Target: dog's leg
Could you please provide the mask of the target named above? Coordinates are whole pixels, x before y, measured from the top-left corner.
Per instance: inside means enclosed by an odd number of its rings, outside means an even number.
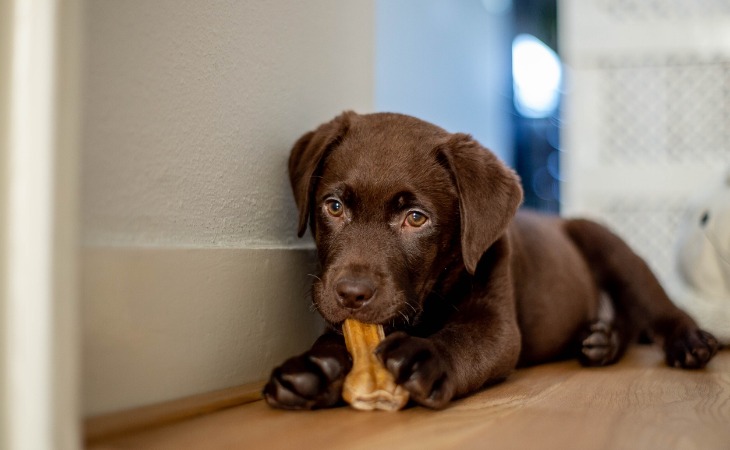
[[[603,366],[615,363],[622,357],[629,343],[633,339],[630,335],[630,328],[626,326],[625,321],[618,320],[610,298],[606,293],[601,293],[597,318],[587,324],[584,329],[580,331],[576,340],[577,348],[576,354],[580,363],[585,366]]]
[[[692,369],[704,367],[718,350],[718,342],[711,334],[701,330],[691,318],[673,304],[644,260],[637,255],[617,236],[599,224],[586,220],[568,220],[565,226],[566,231],[587,260],[597,284],[611,296],[618,321],[624,321],[628,330],[635,335],[644,330],[648,330],[654,335],[663,339],[667,365]]]
[[[582,330],[577,341],[579,346],[578,355],[578,359],[581,364],[588,367],[595,366],[603,366],[612,364],[618,361],[626,350],[629,341],[625,337],[619,328],[614,327],[614,323],[599,319],[588,324],[584,330]]]
[[[346,347],[342,336],[328,331],[318,339],[310,350],[298,356],[293,357],[286,361],[280,366],[274,369],[263,391],[263,396],[269,405],[285,409],[312,409],[330,407],[340,402],[343,382],[345,377],[352,367],[352,361]]]
[[[385,366],[396,377],[396,382],[409,391],[412,400],[422,405],[433,408],[443,408],[453,397],[464,395],[477,389],[486,384],[500,381],[508,376],[517,364],[521,343],[517,321],[508,255],[507,238],[502,238],[489,249],[482,259],[470,291],[444,326],[432,335],[424,337],[411,336],[401,332],[390,334],[375,351]]]

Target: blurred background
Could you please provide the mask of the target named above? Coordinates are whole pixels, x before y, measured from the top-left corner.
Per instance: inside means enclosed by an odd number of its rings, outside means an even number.
[[[674,278],[676,229],[689,198],[721,181],[730,163],[730,6],[729,0],[333,0],[289,1],[105,0],[10,0],[0,3],[0,212],[0,271],[2,342],[0,349],[0,448],[77,448],[82,441],[82,420],[264,379],[274,365],[309,346],[323,325],[310,309],[309,286],[316,268],[312,240],[296,238],[295,213],[285,168],[290,147],[300,135],[348,108],[361,112],[392,111],[415,115],[452,131],[468,132],[518,171],[525,187],[525,206],[555,213],[590,216],[611,226],[637,249],[665,281]]]
[[[557,8],[554,0],[489,0],[457,2],[402,0],[393,2],[378,2],[376,8],[376,78],[375,105],[377,110],[403,112],[436,123],[450,131],[469,133],[518,171],[523,181],[526,206],[549,212],[559,213],[560,198],[559,149],[560,100],[563,89],[562,65],[558,52]]]

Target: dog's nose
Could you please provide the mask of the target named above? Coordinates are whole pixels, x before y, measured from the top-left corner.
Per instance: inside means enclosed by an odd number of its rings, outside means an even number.
[[[361,278],[344,278],[337,281],[335,288],[338,300],[342,306],[351,309],[358,309],[367,303],[373,296],[376,289],[371,281]]]

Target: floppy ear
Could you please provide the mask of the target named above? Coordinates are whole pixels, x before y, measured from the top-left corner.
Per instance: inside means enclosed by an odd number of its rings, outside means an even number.
[[[299,212],[298,219],[298,236],[302,237],[306,230],[310,210],[311,198],[316,188],[317,177],[327,153],[340,142],[348,130],[351,117],[356,114],[350,111],[346,111],[331,121],[321,125],[315,130],[304,134],[294,145],[289,156],[289,174],[295,200]]]
[[[469,273],[473,274],[482,255],[503,233],[516,212],[523,199],[523,194],[518,177],[515,172],[508,168],[492,153],[483,147],[468,135],[459,133],[451,136],[439,150],[442,158],[452,174],[458,191],[461,226],[461,243],[464,262]]]

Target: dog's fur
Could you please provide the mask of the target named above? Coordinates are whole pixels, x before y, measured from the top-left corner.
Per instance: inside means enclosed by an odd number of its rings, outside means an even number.
[[[300,237],[310,225],[318,250],[322,276],[313,285],[313,300],[329,328],[307,353],[290,359],[274,371],[263,393],[270,405],[294,410],[333,406],[339,402],[343,378],[352,366],[339,327],[345,318],[386,325],[387,336],[376,353],[416,403],[435,408],[445,407],[450,400],[505,378],[517,367],[576,355],[584,365],[605,365],[615,362],[641,331],[663,341],[668,365],[690,368],[703,368],[717,351],[717,341],[672,304],[647,265],[610,231],[591,221],[560,219],[517,210],[523,197],[518,177],[467,134],[453,134],[413,117],[387,113],[364,115],[347,112],[301,137],[293,147],[288,165],[298,211]],[[602,297],[611,299],[613,318],[598,317]]]

